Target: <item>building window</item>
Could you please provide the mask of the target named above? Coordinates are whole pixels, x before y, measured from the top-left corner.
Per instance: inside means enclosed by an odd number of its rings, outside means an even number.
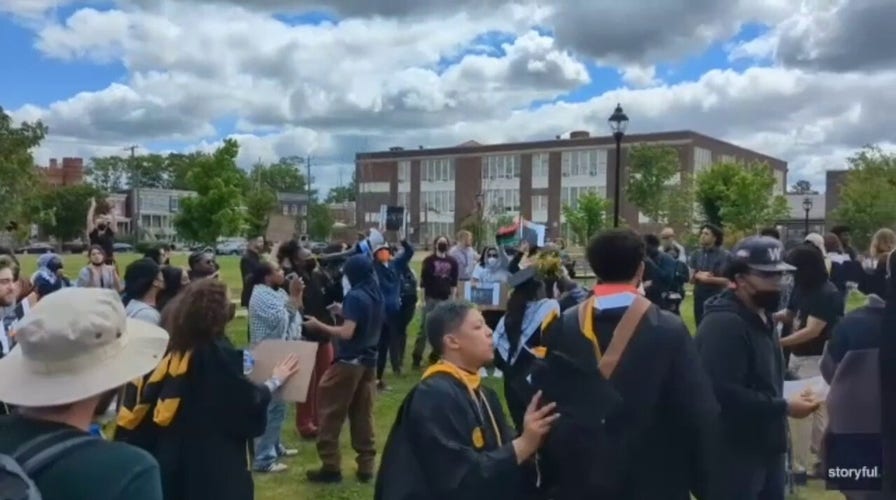
[[[484,192],[484,209],[485,213],[497,213],[501,214],[508,211],[515,212],[520,211],[520,189],[491,189]]]
[[[561,206],[569,206],[573,209],[577,209],[579,198],[587,194],[594,194],[597,192],[595,187],[591,186],[570,186],[570,187],[561,187]]]
[[[401,183],[410,182],[411,178],[410,172],[411,166],[411,162],[407,160],[403,160],[398,162],[398,182]]]
[[[711,151],[703,148],[695,147],[694,150],[694,167],[693,169],[695,176],[698,175],[709,168],[712,164],[712,156]]]
[[[398,206],[407,207],[409,207],[410,203],[410,193],[404,192],[399,192],[398,195],[397,200]]]
[[[440,158],[438,159],[427,159],[421,161],[422,180],[430,182],[453,182],[455,179],[454,163],[453,158]]]
[[[545,179],[549,177],[549,153],[537,153],[532,155],[532,175],[533,179],[545,178]]]
[[[544,211],[548,210],[549,199],[547,195],[536,195],[532,197],[532,212]]]
[[[518,155],[491,155],[482,157],[482,179],[486,180],[509,179],[515,179],[520,177],[520,160]]]
[[[423,191],[421,194],[421,203],[424,210],[428,208],[430,211],[440,213],[447,213],[454,212],[455,208],[455,191]]]
[[[289,208],[288,204],[283,204],[281,205],[282,209],[282,213],[284,216],[288,216],[289,214]]]
[[[607,157],[606,150],[595,150],[586,150],[564,151],[561,158],[561,175],[564,177],[606,177],[606,171]]]

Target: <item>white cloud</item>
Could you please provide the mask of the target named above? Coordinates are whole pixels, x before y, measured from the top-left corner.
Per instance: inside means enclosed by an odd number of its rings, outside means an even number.
[[[166,1],[122,0],[114,11],[82,8],[63,20],[46,19],[36,33],[35,47],[49,58],[98,62],[121,61],[128,70],[127,78],[96,91],[79,93],[44,107],[25,106],[15,111],[16,119],[44,119],[52,133],[38,157],[115,154],[130,143],[188,143],[207,150],[222,140],[214,123],[235,122],[243,165],[284,156],[312,154],[319,168],[314,175],[325,185],[334,185],[339,166],[349,168],[355,152],[401,145],[406,147],[454,145],[470,139],[486,142],[552,137],[578,128],[605,134],[606,119],[620,101],[631,118],[630,132],[694,129],[791,161],[791,180],[805,177],[817,185],[823,183],[823,168],[839,167],[846,155],[866,143],[887,141],[893,137],[888,111],[896,106],[896,72],[882,65],[887,56],[874,53],[867,63],[844,68],[830,48],[846,31],[869,23],[868,12],[884,13],[880,0],[828,1],[826,7],[815,1],[767,0],[720,2],[668,0],[649,6],[597,0],[587,3],[558,0],[546,8],[528,0],[484,2],[416,2],[405,0],[370,2],[343,0],[325,3],[345,20],[293,27],[270,14],[325,6],[317,1],[258,0],[250,10],[244,2],[201,0]],[[742,71],[715,69],[684,83],[668,84],[658,78],[656,67],[700,54],[710,43],[728,43],[730,58],[778,61],[780,65]],[[588,60],[617,69],[626,86],[580,102],[551,102],[585,85],[608,86],[587,73]],[[770,23],[771,29],[759,38],[732,45],[729,38],[748,22]],[[37,14],[46,13],[47,2],[29,7]],[[506,39],[498,48],[485,40]],[[800,33],[805,44],[792,45]]]

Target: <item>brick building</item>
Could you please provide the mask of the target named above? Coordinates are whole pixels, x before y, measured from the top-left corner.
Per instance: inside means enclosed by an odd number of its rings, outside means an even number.
[[[50,159],[48,167],[37,167],[45,183],[51,186],[58,187],[83,184],[86,174],[83,158],[77,158],[67,157],[62,159],[61,166],[56,158]]]
[[[487,145],[472,141],[453,147],[406,150],[398,147],[382,152],[365,152],[356,154],[356,173],[358,181],[356,215],[359,226],[375,225],[381,203],[409,207],[412,241],[419,242],[428,241],[438,234],[454,234],[464,220],[477,212],[477,205],[481,199],[485,218],[519,214],[528,219],[547,225],[552,236],[558,236],[561,230],[563,205],[576,206],[579,196],[593,191],[612,202],[616,160],[615,142],[612,136],[591,137],[588,132],[576,131],[567,139]],[[764,162],[773,168],[777,183],[775,192],[783,195],[786,184],[787,162],[691,131],[626,135],[622,145],[621,184],[624,188],[627,176],[626,153],[632,144],[651,144],[672,146],[678,150],[683,173],[697,174],[718,161]],[[623,188],[620,216],[632,227],[647,221],[635,206],[625,200]]]

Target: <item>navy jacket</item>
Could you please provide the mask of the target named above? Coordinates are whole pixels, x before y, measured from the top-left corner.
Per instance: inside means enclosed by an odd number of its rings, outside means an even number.
[[[394,259],[387,264],[376,262],[374,265],[380,289],[383,296],[384,304],[387,315],[399,312],[401,305],[402,275],[406,270],[414,253],[413,247],[407,241],[401,241],[403,251],[399,252]]]

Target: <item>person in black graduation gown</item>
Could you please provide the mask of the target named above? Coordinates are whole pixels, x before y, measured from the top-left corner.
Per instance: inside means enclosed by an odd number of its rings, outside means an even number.
[[[536,498],[535,467],[532,460],[558,416],[552,403],[539,407],[540,394],[536,394],[526,410],[522,434],[518,437],[507,421],[500,401],[494,390],[482,385],[478,371],[493,360],[492,333],[478,310],[471,304],[458,301],[445,301],[428,313],[426,330],[429,342],[442,359],[424,372],[422,380],[408,395],[399,410],[385,447],[376,481],[375,500],[436,500],[461,498],[465,500],[523,500]]]

